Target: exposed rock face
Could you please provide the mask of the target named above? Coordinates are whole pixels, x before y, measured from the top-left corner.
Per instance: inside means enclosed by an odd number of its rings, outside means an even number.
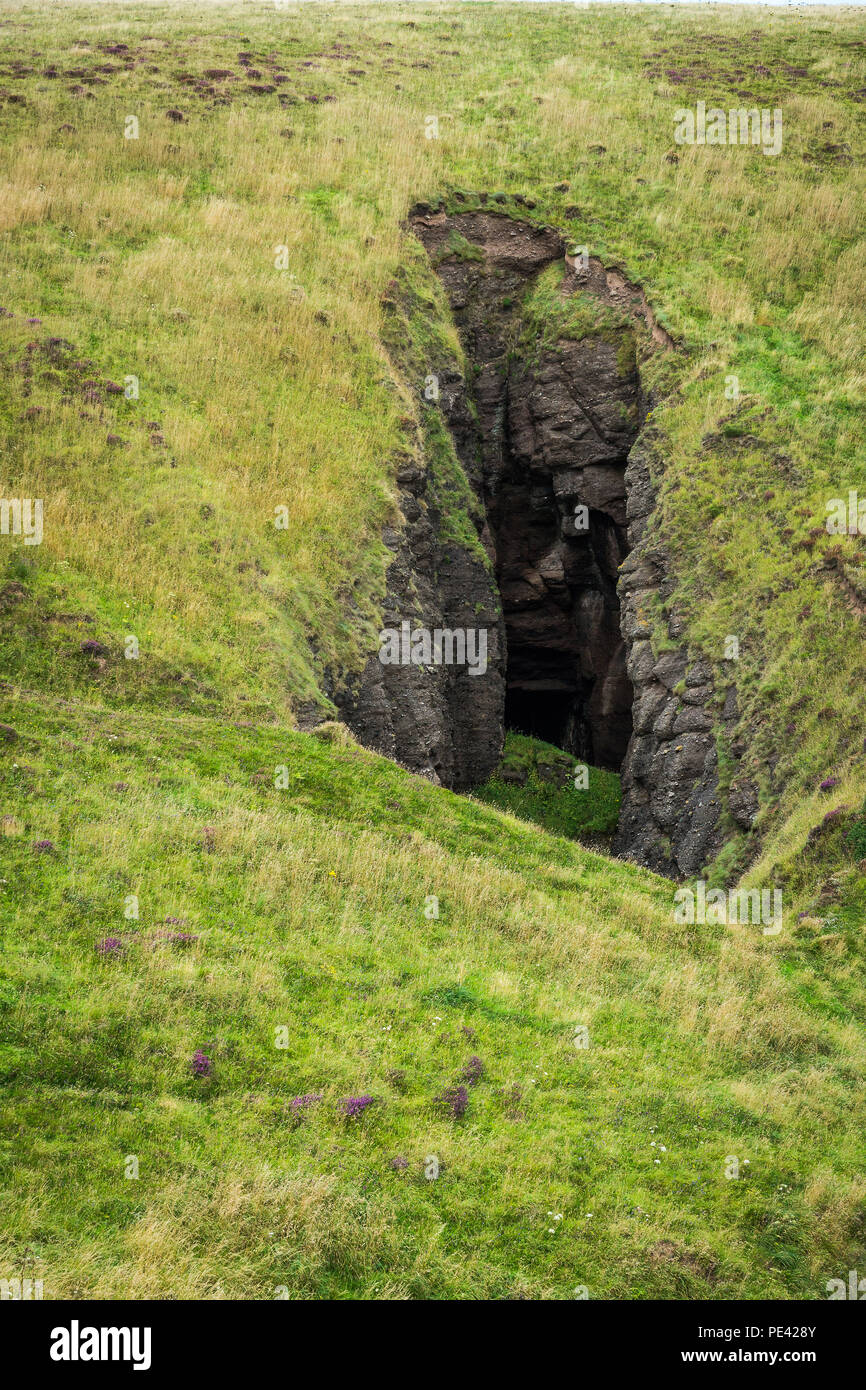
[[[465,789],[486,779],[502,753],[505,647],[499,599],[491,569],[464,547],[441,540],[438,515],[425,470],[409,465],[398,476],[404,528],[388,530],[383,539],[395,556],[388,570],[382,627],[397,630],[407,621],[411,630],[485,630],[487,670],[482,674],[471,674],[469,665],[382,664],[378,652],[370,657],[359,681],[341,700],[343,715],[362,743],[398,761],[411,770],[454,789]]]
[[[588,761],[618,769],[630,736],[632,692],[627,673],[616,589],[618,567],[626,553],[625,459],[638,430],[639,382],[627,330],[558,341],[525,357],[514,351],[524,293],[539,271],[566,256],[559,234],[485,211],[446,216],[430,210],[414,214],[412,225],[438,269],[474,372],[473,395],[478,420],[476,450],[461,450],[467,471],[487,514],[485,539],[501,594],[507,643],[505,723],[540,736]],[[560,289],[565,298],[584,285],[605,301],[612,300],[602,270],[570,268]],[[455,240],[481,250],[481,257],[451,253]],[[456,403],[452,393],[445,408],[453,415]]]
[[[626,553],[624,458],[630,441],[617,433],[622,423],[616,405],[635,406],[637,379],[617,378],[615,354],[610,344],[567,344],[559,360],[544,352],[535,370],[515,370],[505,384],[509,395],[503,467],[488,505],[508,642],[506,724],[535,734],[589,762],[619,768],[631,729],[632,690],[627,676],[616,589],[617,570]],[[595,392],[591,425],[577,392],[589,384]]]
[[[384,666],[373,656],[344,713],[362,741],[457,790],[484,781],[498,760],[506,726],[537,735],[585,761],[622,770],[624,796],[615,851],[670,876],[695,874],[721,847],[716,735],[736,725],[736,693],[718,694],[711,667],[699,656],[690,659],[675,619],[669,620],[669,648],[657,655],[659,601],[671,597],[670,566],[647,526],[655,501],[653,478],[662,468],[647,431],[639,433],[644,413],[630,320],[656,344],[671,345],[640,292],[616,272],[573,264],[558,233],[492,212],[446,213],[419,206],[410,219],[446,290],[472,372],[471,389],[455,370],[440,379],[438,407],[449,429],[460,463],[479,504],[477,526],[490,565],[468,548],[441,539],[436,500],[424,467],[407,467],[399,477],[404,526],[384,538],[394,552],[383,625],[397,628],[403,619],[428,627],[487,627],[489,666],[483,677],[459,667]],[[558,260],[567,266],[559,293],[566,298],[581,288],[620,313],[618,327],[579,338],[519,344],[527,289],[543,269]],[[731,812],[742,825],[750,823],[754,790],[743,783],[732,798]]]
[[[619,583],[622,632],[629,646],[628,673],[634,687],[633,732],[622,767],[623,800],[614,851],[671,877],[693,875],[715,856],[722,844],[716,732],[720,725],[731,735],[737,719],[736,696],[732,686],[721,709],[710,664],[700,656],[690,660],[686,647],[675,643],[680,634],[675,618],[668,623],[669,648],[655,656],[651,639],[655,599],[669,597],[672,585],[665,551],[653,544],[647,525],[655,500],[651,467],[661,470],[646,433],[631,450],[626,473],[629,553]]]

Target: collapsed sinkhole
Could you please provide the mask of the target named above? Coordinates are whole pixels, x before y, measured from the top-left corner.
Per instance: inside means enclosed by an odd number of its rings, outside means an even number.
[[[545,814],[538,795],[556,803],[573,829],[574,798],[547,797],[538,783],[561,784],[569,757],[601,768],[594,782],[603,799],[620,772],[622,797],[589,808],[592,831],[607,835],[619,815],[611,849],[668,875],[694,874],[715,857],[722,845],[713,670],[704,658],[691,659],[680,620],[668,617],[668,642],[659,657],[652,638],[674,591],[666,554],[654,528],[655,472],[665,470],[655,430],[643,431],[648,406],[638,366],[676,348],[640,289],[619,270],[569,247],[558,229],[527,221],[527,199],[454,192],[447,202],[415,205],[407,220],[440,282],[463,350],[458,352],[427,268],[414,251],[383,295],[384,344],[418,402],[405,426],[414,426],[417,447],[400,455],[396,472],[401,522],[382,530],[389,558],[378,650],[338,692],[341,712],[360,741],[442,786],[512,807],[512,790],[533,782],[519,812]],[[446,634],[453,654],[455,639],[486,638],[484,663],[443,654]],[[514,739],[503,757],[506,731],[522,732],[565,751],[566,759],[552,759]],[[739,720],[735,689],[729,688],[722,711],[730,743]],[[657,361],[649,373],[658,391],[665,369]]]
[[[450,213],[420,205],[409,218],[445,288],[467,360],[466,376],[446,391],[444,406],[459,457],[484,509],[482,539],[493,566],[504,621],[504,728],[538,737],[593,765],[619,771],[631,737],[633,692],[626,668],[627,648],[620,630],[619,569],[628,552],[626,513],[626,461],[641,422],[640,382],[636,364],[636,330],[647,331],[646,300],[621,276],[588,257],[572,258],[559,232],[484,208]],[[538,296],[544,296],[545,313],[539,315]]]

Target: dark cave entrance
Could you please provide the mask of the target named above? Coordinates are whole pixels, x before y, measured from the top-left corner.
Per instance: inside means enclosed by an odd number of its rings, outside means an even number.
[[[506,728],[533,737],[562,748],[568,742],[576,693],[570,690],[558,691],[543,685],[540,689],[532,689],[529,684],[522,686],[506,686],[505,722]]]
[[[642,401],[635,332],[646,329],[636,289],[593,257],[581,264],[570,255],[560,232],[489,209],[485,193],[478,208],[446,212],[443,206],[418,205],[410,219],[446,290],[468,363],[466,378],[451,376],[440,399],[465,473],[484,509],[482,540],[492,563],[501,603],[505,659],[497,674],[504,687],[504,727],[547,741],[585,763],[620,771],[632,732],[633,687],[628,676],[617,586],[621,565],[628,555],[626,462],[641,425]],[[541,323],[524,310],[535,283],[554,264],[561,267],[554,313]],[[579,332],[557,329],[573,298],[582,316]],[[548,276],[547,295],[556,282]]]
[[[632,730],[633,689],[626,670],[626,648],[621,633],[617,584],[619,568],[626,555],[624,459],[555,480],[527,477],[519,465],[508,460],[505,484],[488,504],[488,518],[495,545],[497,578],[502,599],[507,648],[505,728],[544,740],[588,763],[618,771],[624,759]],[[591,508],[579,499],[603,484],[604,504]],[[510,453],[506,436],[503,453]]]

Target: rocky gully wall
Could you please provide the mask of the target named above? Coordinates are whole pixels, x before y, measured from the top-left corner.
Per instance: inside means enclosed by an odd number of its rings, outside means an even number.
[[[623,771],[623,804],[615,851],[672,876],[696,873],[722,845],[714,726],[734,734],[736,693],[717,694],[711,667],[699,657],[692,659],[672,618],[660,654],[656,624],[673,587],[667,557],[652,535],[654,482],[665,466],[644,423],[646,411],[634,347],[665,352],[672,345],[637,288],[596,261],[569,257],[560,233],[486,208],[451,213],[419,204],[409,218],[444,287],[468,362],[466,379],[454,370],[437,379],[437,404],[476,502],[474,527],[485,553],[442,532],[442,497],[424,464],[408,463],[398,476],[404,524],[384,537],[393,552],[383,625],[488,629],[488,666],[483,676],[457,666],[383,665],[375,654],[344,704],[345,717],[362,741],[451,788],[465,789],[487,778],[498,760],[506,727],[539,736],[584,761]],[[547,326],[528,305],[540,274],[553,265],[562,271],[555,293],[565,307],[573,295],[599,311],[584,333],[556,333],[557,314]],[[747,823],[753,808],[742,806],[741,824]]]

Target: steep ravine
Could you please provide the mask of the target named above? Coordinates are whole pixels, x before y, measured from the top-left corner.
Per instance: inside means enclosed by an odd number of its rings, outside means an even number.
[[[486,208],[452,213],[419,204],[409,220],[443,285],[466,354],[467,380],[454,370],[436,376],[434,409],[440,411],[474,500],[466,510],[473,536],[464,541],[443,524],[443,492],[430,467],[408,462],[398,478],[404,524],[384,537],[393,552],[383,627],[487,629],[487,670],[474,674],[464,665],[383,664],[375,653],[342,705],[345,717],[362,741],[446,786],[463,790],[484,781],[499,759],[506,727],[533,734],[587,762],[622,771],[623,803],[614,851],[674,877],[696,873],[715,856],[723,841],[717,770],[717,734],[735,754],[736,695],[733,686],[718,693],[710,663],[689,652],[671,610],[672,570],[651,526],[656,484],[664,468],[647,416],[637,357],[672,347],[639,290],[595,260],[574,260],[559,233]],[[739,824],[748,825],[753,808],[743,804]]]

